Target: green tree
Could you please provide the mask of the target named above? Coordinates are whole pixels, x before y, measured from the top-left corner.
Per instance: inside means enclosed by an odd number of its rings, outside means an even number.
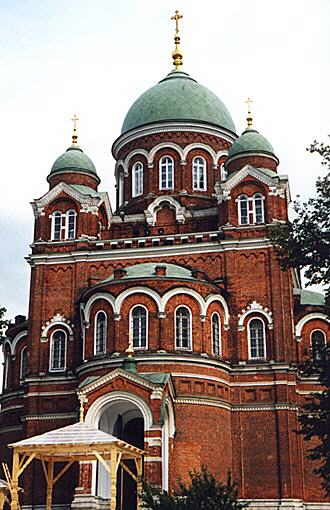
[[[202,467],[201,471],[194,471],[189,473],[190,483],[187,485],[179,481],[178,488],[173,495],[169,495],[166,491],[152,489],[149,485],[145,484],[144,491],[142,495],[143,507],[152,510],[239,510],[245,508],[248,504],[237,501],[238,493],[236,484],[232,482],[230,474],[226,484],[219,482],[213,475],[209,473],[206,467]]]
[[[307,150],[321,157],[321,163],[326,169],[325,177],[319,177],[316,182],[316,194],[306,202],[295,201],[294,206],[295,218],[285,226],[279,226],[271,231],[271,236],[277,249],[281,266],[284,270],[290,268],[305,269],[304,275],[307,280],[307,285],[321,284],[325,287],[327,313],[330,317],[330,146],[316,141]],[[326,494],[330,497],[330,354],[330,345],[324,347],[321,359],[312,359],[304,363],[299,369],[303,375],[317,375],[324,391],[311,395],[299,416],[300,429],[298,433],[302,434],[306,441],[316,440],[316,445],[308,449],[309,457],[317,462],[314,472],[322,478],[322,485]]]
[[[9,321],[5,319],[4,318],[6,311],[7,311],[6,308],[2,307],[0,307],[0,340],[3,338],[4,334],[5,331],[9,324]]]
[[[283,269],[294,268],[305,269],[304,275],[307,280],[307,285],[319,284],[324,285],[326,293],[326,300],[329,312],[330,290],[330,146],[316,141],[307,149],[311,153],[317,153],[321,158],[321,164],[327,168],[326,176],[316,179],[316,194],[306,202],[294,201],[295,218],[284,226],[279,225],[271,230],[271,236],[277,247],[280,263]]]

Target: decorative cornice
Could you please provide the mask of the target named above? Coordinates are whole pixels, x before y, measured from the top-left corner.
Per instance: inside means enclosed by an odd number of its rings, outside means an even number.
[[[239,329],[240,330],[244,330],[244,322],[247,316],[251,314],[256,312],[262,314],[267,320],[269,329],[273,329],[273,323],[272,312],[266,307],[265,307],[256,301],[252,301],[245,309],[242,309],[242,312],[238,315],[239,319],[238,323]]]

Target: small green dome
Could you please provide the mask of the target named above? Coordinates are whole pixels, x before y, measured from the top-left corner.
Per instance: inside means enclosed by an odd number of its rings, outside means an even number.
[[[266,138],[257,131],[253,129],[246,129],[238,139],[234,141],[232,145],[229,150],[228,159],[239,154],[248,153],[263,153],[275,156],[273,147]]]
[[[97,177],[96,169],[92,161],[83,151],[78,145],[73,145],[68,148],[66,152],[57,158],[52,167],[50,173],[50,175],[65,171],[76,172],[82,172],[91,174]]]
[[[219,126],[235,133],[235,126],[231,117],[227,109],[220,99],[211,91],[198,83],[186,73],[179,71],[173,71],[156,85],[144,92],[133,104],[126,115],[121,132],[124,133],[135,128],[148,124],[157,122],[174,121],[187,121],[208,123]]]

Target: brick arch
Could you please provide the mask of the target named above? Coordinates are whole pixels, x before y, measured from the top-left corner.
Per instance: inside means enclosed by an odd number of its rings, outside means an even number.
[[[205,144],[201,143],[191,143],[184,148],[183,155],[183,159],[186,160],[189,153],[194,150],[197,149],[202,149],[212,156],[213,165],[216,165],[217,157],[217,155],[215,151],[209,146]]]
[[[199,305],[200,309],[200,314],[205,316],[206,305],[203,297],[196,291],[192,289],[184,287],[176,288],[170,290],[163,295],[161,299],[161,303],[160,312],[165,313],[166,306],[169,300],[174,296],[181,294],[185,294],[195,299]]]
[[[121,308],[124,300],[129,296],[133,294],[144,294],[149,296],[155,301],[159,313],[161,310],[161,300],[160,296],[157,292],[152,289],[146,287],[138,286],[136,287],[128,288],[123,291],[117,296],[115,300],[114,309],[115,313],[120,314]]]
[[[15,355],[16,347],[18,343],[20,340],[28,335],[28,331],[27,330],[23,330],[25,331],[22,331],[16,335],[11,343],[7,341],[6,341],[4,345],[9,344],[11,350],[11,354],[14,355]]]
[[[219,302],[222,306],[224,313],[224,325],[227,329],[229,325],[230,314],[229,313],[229,309],[226,301],[223,296],[219,295],[210,295],[206,298],[205,305],[205,315],[207,312],[208,308],[211,303],[216,302],[214,301]]]
[[[157,152],[160,150],[169,148],[174,150],[178,153],[181,158],[181,160],[184,160],[184,152],[182,148],[177,144],[173,142],[163,142],[158,144],[150,150],[148,157],[148,164],[151,164],[150,165],[154,163],[154,158]]]
[[[329,320],[326,314],[325,314],[318,312],[313,312],[301,318],[298,322],[295,327],[295,334],[297,339],[301,338],[302,331],[304,327],[309,321],[317,319],[321,320],[325,322],[329,325]]]
[[[91,310],[93,305],[97,300],[102,299],[108,302],[111,306],[113,311],[115,312],[115,300],[114,296],[109,293],[103,292],[104,293],[100,292],[91,296],[87,302],[83,308],[82,306],[82,308],[86,322],[89,322],[90,318]]]

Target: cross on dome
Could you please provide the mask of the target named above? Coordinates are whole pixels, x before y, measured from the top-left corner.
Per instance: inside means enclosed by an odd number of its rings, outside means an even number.
[[[77,130],[77,126],[79,119],[79,117],[75,114],[74,114],[71,120],[72,120],[73,124],[72,145],[76,145],[78,140]]]
[[[170,19],[175,21],[175,27],[176,25],[174,40],[175,44],[175,48],[173,52],[172,51],[172,56],[175,68],[175,70],[179,70],[183,63],[183,56],[180,47],[179,23],[179,20],[183,18],[183,17],[182,13],[181,15],[178,10],[176,10],[174,16],[170,17],[172,18]]]
[[[248,106],[248,112],[246,120],[247,120],[247,128],[250,129],[253,127],[253,119],[251,111],[251,105],[253,102],[253,101],[249,96],[245,102]]]

